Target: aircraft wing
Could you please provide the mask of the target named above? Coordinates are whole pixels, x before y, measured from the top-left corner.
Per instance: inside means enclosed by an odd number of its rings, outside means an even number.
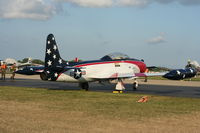
[[[121,79],[130,78],[135,78],[142,77],[157,76],[162,76],[166,74],[168,72],[163,72],[161,73],[111,73],[103,74],[99,74],[88,76],[89,78],[98,79],[116,79],[123,78]]]
[[[169,72],[160,72],[158,73],[137,73],[135,74],[137,78],[138,77],[144,77],[157,76],[162,76],[166,74],[167,73]]]

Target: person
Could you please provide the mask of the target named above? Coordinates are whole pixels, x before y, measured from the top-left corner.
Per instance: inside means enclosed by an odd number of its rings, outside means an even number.
[[[1,71],[2,75],[1,73],[2,77],[1,76],[2,80],[5,80],[6,74],[7,66],[5,62],[3,62],[3,64],[1,66]]]
[[[12,76],[9,78],[12,79],[14,80],[16,68],[16,63],[15,63],[11,66],[10,71],[12,72]]]
[[[145,73],[148,73],[149,71],[148,67],[145,71]],[[145,76],[145,78],[144,82],[147,82],[147,76]]]

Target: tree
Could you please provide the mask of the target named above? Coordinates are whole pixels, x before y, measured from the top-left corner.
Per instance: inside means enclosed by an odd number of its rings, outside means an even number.
[[[38,59],[34,59],[33,61],[32,59],[32,63],[37,64],[39,64],[44,65],[44,61],[42,61]]]

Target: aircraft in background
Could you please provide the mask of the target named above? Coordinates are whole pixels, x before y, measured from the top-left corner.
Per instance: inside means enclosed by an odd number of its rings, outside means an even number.
[[[200,66],[198,62],[194,60],[195,61],[188,60],[187,65],[186,64],[185,68],[193,68],[197,70],[197,72],[200,72]]]
[[[15,73],[19,74],[28,75],[32,75],[41,74],[44,70],[44,66],[42,65],[38,66],[28,66],[18,69]]]
[[[197,70],[194,68],[188,68],[184,69],[178,69],[172,70],[167,73],[164,75],[162,76],[165,78],[172,80],[183,80],[183,79],[195,77],[197,74]]]
[[[32,64],[32,59],[30,58],[27,59],[29,60],[25,63],[21,63],[16,61],[16,60],[9,58],[8,58],[3,61],[7,64],[8,68],[10,67],[15,63],[16,63],[16,67],[19,69],[27,66],[31,66]]]
[[[185,65],[185,69],[177,69],[169,71],[169,72],[162,77],[173,80],[180,80],[188,78],[191,78],[196,76],[199,71],[200,73],[200,66],[198,62],[196,61],[194,61],[188,60],[188,62],[186,66]]]

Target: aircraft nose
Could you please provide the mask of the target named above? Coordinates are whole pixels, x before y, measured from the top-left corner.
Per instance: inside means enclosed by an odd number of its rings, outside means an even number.
[[[141,73],[145,72],[147,68],[146,69],[146,64],[143,62],[142,61],[139,65],[140,71]]]
[[[18,70],[16,71],[15,72],[15,73],[20,74],[24,74],[24,71],[22,70]]]
[[[177,80],[177,77],[179,79],[181,74],[180,74],[179,70],[178,72],[173,70],[169,72],[162,76],[165,78],[173,80]]]
[[[170,73],[166,73],[166,74],[162,76],[165,78],[170,79],[175,76],[173,75],[169,72]]]

